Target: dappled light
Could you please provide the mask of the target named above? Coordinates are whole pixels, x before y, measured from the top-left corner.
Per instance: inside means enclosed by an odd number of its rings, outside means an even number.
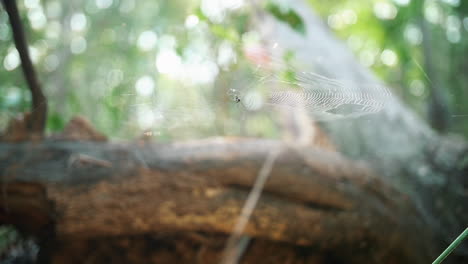
[[[220,92],[207,97],[208,92],[218,90],[219,82],[224,76],[240,74],[249,67],[253,74],[239,84],[244,87],[226,87],[224,94],[230,89],[244,89],[255,86],[261,82],[255,74],[255,66],[274,55],[277,63],[289,64],[277,54],[272,55],[255,30],[238,31],[241,24],[229,27],[230,21],[238,21],[249,12],[249,4],[243,1],[201,1],[198,11],[191,4],[176,18],[167,17],[171,24],[156,22],[164,20],[166,15],[163,10],[182,7],[181,3],[175,2],[166,6],[159,3],[136,4],[133,0],[118,1],[106,0],[87,1],[79,7],[70,9],[56,1],[50,1],[45,4],[38,0],[19,1],[24,6],[31,29],[39,34],[30,43],[30,56],[40,72],[46,73],[43,79],[49,96],[75,96],[82,98],[78,94],[101,93],[95,85],[106,94],[123,95],[117,100],[127,105],[129,113],[138,96],[153,97],[146,102],[149,109],[167,109],[173,106],[158,106],[161,96],[168,96],[169,101],[177,102],[178,93],[188,89],[202,91],[207,98],[191,105],[196,109],[207,101],[213,105],[227,104]],[[332,12],[324,13],[324,19],[331,28],[339,32],[347,32],[346,42],[364,66],[375,68],[378,74],[388,76],[390,85],[424,116],[423,102],[428,83],[425,70],[413,65],[422,65],[420,55],[406,55],[410,49],[419,49],[424,38],[418,21],[410,20],[402,25],[400,38],[407,42],[408,50],[386,44],[376,34],[366,35],[359,29],[373,17],[382,21],[398,20],[401,15],[413,3],[399,0],[395,1],[373,1],[371,5],[364,8],[357,4],[348,4],[334,8]],[[458,1],[426,1],[423,14],[429,23],[436,25],[445,31],[446,42],[456,44],[462,41],[463,32],[467,32],[467,18],[452,14],[447,15],[443,5],[455,8],[461,5]],[[8,43],[2,62],[3,70],[7,72],[19,70],[20,62],[18,51]],[[139,133],[127,128],[128,120],[122,119],[122,123],[111,122],[99,128],[118,137],[130,137]],[[57,71],[66,69],[69,73],[60,77],[60,84],[72,87],[77,85],[76,80],[80,80],[80,86],[89,87],[90,91],[67,89],[62,93],[56,85]],[[11,40],[11,33],[7,23],[6,14],[2,12],[0,22],[0,38],[7,43]],[[63,123],[72,115],[69,106],[62,107],[53,102],[51,111],[57,113]],[[99,101],[94,101],[97,106],[104,107],[109,115],[131,118],[123,108],[113,110]],[[93,65],[84,66],[85,62],[99,54],[102,48],[113,54]],[[154,8],[153,15],[137,19],[128,15]],[[85,102],[80,102],[75,109],[83,115],[91,117]],[[403,67],[408,68],[406,77],[398,82],[394,72]],[[100,22],[100,17],[115,14],[119,14],[105,25]],[[113,78],[93,69],[94,66],[114,72]],[[454,104],[456,114],[462,113],[465,108],[460,104]],[[464,126],[455,122],[454,126],[459,132]],[[169,89],[168,85],[183,86],[187,88]],[[213,34],[223,40],[218,42],[208,35]],[[22,108],[10,106],[9,111]],[[249,92],[251,98],[259,93]],[[108,119],[103,112],[100,118]],[[280,8],[285,9],[287,5],[280,4]],[[266,50],[263,56],[258,50]],[[180,107],[175,103],[173,111]],[[11,84],[4,83],[5,89]],[[282,76],[280,71],[274,76]],[[26,100],[18,100],[19,105]]]

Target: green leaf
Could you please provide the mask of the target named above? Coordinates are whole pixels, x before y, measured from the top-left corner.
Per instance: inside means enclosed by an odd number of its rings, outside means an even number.
[[[51,113],[53,114],[50,114],[47,120],[47,127],[52,131],[59,131],[63,129],[65,125],[65,121],[63,119],[62,115],[55,112]]]
[[[220,25],[214,24],[213,23],[210,27],[211,32],[216,36],[222,39],[228,40],[233,42],[235,43],[239,41],[239,37],[237,32],[234,28],[228,27],[227,28]]]
[[[240,36],[248,30],[248,25],[250,17],[246,14],[239,14],[234,20],[233,22],[235,30],[237,31]]]
[[[294,30],[299,33],[303,35],[305,35],[306,31],[305,25],[302,19],[295,11],[288,7],[284,5],[279,4],[274,1],[270,0],[271,1],[268,1],[265,8],[270,13],[276,18],[281,21],[287,24]]]
[[[208,17],[204,14],[200,7],[198,7],[195,12],[195,14],[199,19],[201,21],[205,21],[205,22],[209,21]]]

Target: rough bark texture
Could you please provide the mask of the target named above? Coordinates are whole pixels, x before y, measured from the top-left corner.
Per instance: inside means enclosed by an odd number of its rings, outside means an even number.
[[[363,165],[348,161],[338,154],[308,149],[290,149],[279,142],[263,140],[236,140],[214,139],[183,144],[161,145],[116,144],[89,142],[49,142],[0,145],[0,174],[3,178],[0,219],[4,222],[16,224],[23,230],[43,238],[52,237],[46,231],[54,233],[54,240],[45,242],[51,253],[43,253],[55,263],[69,263],[66,256],[73,255],[78,263],[100,263],[118,248],[139,252],[153,246],[160,249],[150,254],[159,260],[169,254],[167,263],[172,261],[181,262],[188,258],[205,258],[204,253],[211,257],[200,263],[217,263],[225,240],[232,229],[254,180],[268,152],[278,148],[282,149],[258,206],[245,232],[254,239],[242,263],[253,263],[264,258],[271,248],[272,263],[281,263],[280,258],[290,258],[293,263],[322,263],[318,259],[335,259],[342,263],[399,263],[403,262],[424,263],[431,259],[433,241],[430,233],[408,197],[389,187]],[[105,252],[89,254],[83,253],[94,250],[99,241],[106,244],[97,247]],[[176,252],[168,253],[167,247],[177,247]]]

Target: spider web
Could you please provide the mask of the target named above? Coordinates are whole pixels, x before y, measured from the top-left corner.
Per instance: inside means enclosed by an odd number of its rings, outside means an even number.
[[[342,81],[326,77],[312,71],[304,71],[292,66],[279,62],[273,62],[277,65],[274,71],[266,74],[260,67],[257,76],[258,80],[254,82],[253,87],[264,86],[264,99],[262,103],[267,107],[304,107],[310,115],[312,119],[319,121],[328,121],[345,118],[354,118],[379,112],[392,100],[392,94],[389,89],[382,85],[370,85],[354,83],[349,81]],[[247,109],[258,108],[252,105],[259,104],[247,96],[242,96],[236,93],[235,98],[242,101],[244,105]],[[291,76],[285,78],[284,73],[289,73]]]
[[[393,95],[385,86],[360,84],[326,77],[315,72],[302,70],[269,55],[272,62],[268,65],[256,65],[250,74],[239,74],[233,78],[234,80],[223,87],[219,85],[212,88],[219,91],[215,93],[211,90],[207,91],[202,88],[188,87],[183,88],[173,87],[162,92],[158,92],[150,98],[136,98],[131,108],[129,121],[134,127],[138,120],[143,130],[156,137],[171,137],[171,139],[194,138],[208,136],[240,135],[245,136],[272,136],[265,132],[278,127],[277,111],[295,111],[303,108],[312,120],[324,122],[353,118],[357,118],[380,112],[390,101]]]

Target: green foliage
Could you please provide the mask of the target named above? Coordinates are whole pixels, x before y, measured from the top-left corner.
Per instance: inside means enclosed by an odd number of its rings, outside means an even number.
[[[281,21],[287,24],[294,30],[299,33],[305,35],[306,31],[305,25],[301,17],[292,9],[283,3],[272,0],[267,1],[265,9],[270,13],[276,18]]]
[[[221,39],[223,39],[236,43],[239,41],[239,36],[237,30],[234,28],[226,28],[220,25],[214,24],[213,23],[210,27],[211,32],[217,37]]]
[[[229,135],[252,131],[259,133],[259,128],[249,128],[249,124],[258,122],[244,121],[243,109],[237,104],[230,105],[228,91],[234,90],[241,95],[255,80],[255,63],[262,63],[262,55],[253,62],[246,54],[263,44],[251,25],[258,20],[259,7],[263,9],[298,33],[305,34],[306,30],[303,18],[288,6],[287,1],[269,0],[258,6],[248,3],[240,7],[229,6],[226,1],[137,1],[131,0],[109,1],[77,0],[65,2],[51,0],[43,1],[18,1],[20,10],[36,67],[50,104],[48,131],[60,130],[73,115],[80,114],[88,118],[101,130],[112,137],[125,138],[134,137],[148,126],[145,113],[155,122],[149,129],[155,130],[161,139],[168,139],[214,135]],[[468,135],[468,76],[465,72],[468,47],[468,4],[465,0],[451,6],[447,1],[408,1],[407,5],[397,5],[406,1],[374,0],[349,1],[339,0],[324,1],[309,0],[312,6],[344,42],[348,44],[359,60],[372,69],[389,84],[404,101],[425,117],[432,76],[426,77],[420,20],[436,11],[440,22],[429,24],[435,69],[453,114],[451,131]],[[15,62],[14,47],[6,13],[0,7],[0,127],[4,127],[9,118],[29,108],[30,96],[19,65]],[[291,82],[296,79],[293,66],[280,73],[282,80]],[[294,53],[290,52],[280,59],[286,66],[292,63]],[[265,123],[265,135],[276,135],[272,124]],[[378,16],[379,3],[389,9],[379,16],[390,16],[384,19]],[[253,113],[251,120],[263,120],[264,114]],[[213,119],[205,108],[217,109]],[[460,33],[459,39],[451,35],[454,30]]]
[[[400,97],[424,118],[428,118],[428,104],[431,92],[430,85],[439,80],[441,93],[449,99],[448,106],[452,114],[450,132],[461,133],[468,137],[468,111],[467,96],[468,76],[463,72],[466,65],[465,55],[468,51],[468,3],[464,1],[441,1],[427,0],[407,1],[373,0],[350,1],[340,0],[329,1],[309,0],[311,4],[329,25],[331,29],[347,43],[361,61],[377,73],[385,82],[389,84]],[[423,50],[424,44],[432,46],[431,58],[434,71],[432,75],[427,72],[426,55]],[[397,62],[393,65],[384,64],[383,53],[386,49],[396,54]],[[342,21],[350,13],[356,15],[354,23],[335,23],[337,18]],[[425,21],[428,27],[428,34],[424,40],[421,21]],[[386,18],[379,17],[379,10],[390,16]],[[369,57],[373,58],[370,63]]]
[[[279,76],[280,80],[285,82],[288,83],[295,83],[297,80],[296,72],[293,67],[291,67],[292,62],[294,59],[294,52],[290,51],[286,51],[283,56],[283,60],[286,66],[284,70],[281,71]],[[295,86],[294,86],[291,88],[300,88]]]
[[[0,226],[0,255],[6,251],[10,245],[17,241],[19,237],[19,236],[15,229],[14,229],[10,226]]]
[[[61,115],[55,112],[48,114],[47,127],[50,131],[60,131],[64,128],[65,124],[65,121]]]

